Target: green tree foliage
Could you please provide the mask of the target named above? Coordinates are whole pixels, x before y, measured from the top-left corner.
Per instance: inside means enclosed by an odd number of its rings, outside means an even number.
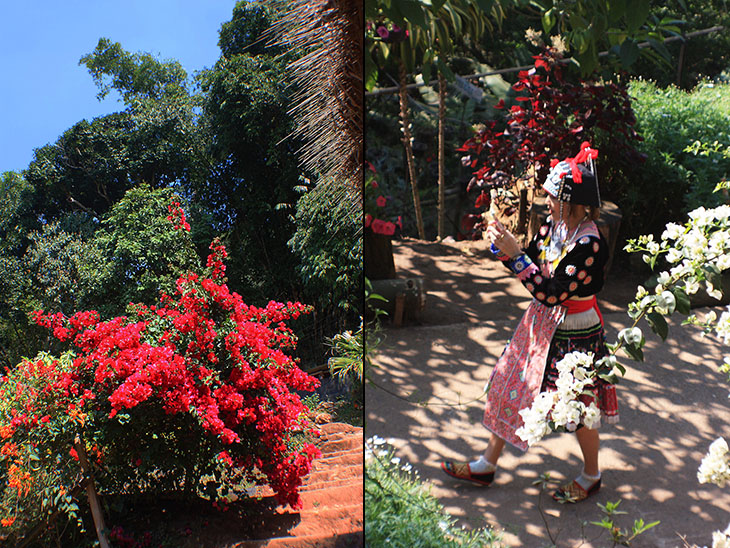
[[[201,190],[208,198],[209,210],[219,215],[221,229],[226,230],[228,247],[233,251],[229,269],[229,282],[248,299],[255,302],[270,298],[279,298],[293,291],[294,257],[286,245],[294,230],[291,214],[298,195],[294,190],[301,174],[295,154],[297,142],[289,137],[294,127],[289,110],[291,105],[285,57],[277,57],[267,50],[258,50],[264,36],[254,33],[266,29],[260,20],[265,16],[270,21],[270,15],[259,6],[239,2],[234,13],[234,19],[222,29],[219,44],[224,54],[212,69],[203,72],[200,76],[201,89],[205,95],[202,123],[210,134],[209,155],[216,168]],[[254,24],[249,24],[249,16],[253,17]]]
[[[29,234],[40,227],[39,221],[33,214],[33,201],[35,197],[32,187],[21,174],[13,172],[5,172],[0,179],[0,273],[0,303],[0,363],[9,365],[28,348],[27,335],[21,330],[27,323],[24,308],[21,304],[27,283],[27,273],[23,263],[23,255],[29,242]]]
[[[300,259],[297,269],[305,288],[304,297],[316,304],[318,311],[337,311],[344,317],[356,317],[362,313],[361,307],[362,283],[362,239],[360,235],[362,227],[361,213],[353,213],[350,205],[352,198],[349,194],[355,191],[333,181],[324,181],[300,198],[297,204],[296,223],[297,231],[288,243]],[[345,326],[341,321],[340,329]]]
[[[286,244],[295,235],[296,187],[303,176],[296,154],[300,144],[292,135],[291,97],[295,91],[286,65],[302,52],[266,47],[273,9],[242,1],[235,6],[232,19],[220,28],[221,57],[215,66],[190,79],[177,61],[162,61],[146,53],[132,53],[105,37],[81,61],[99,87],[100,98],[114,91],[121,96],[121,111],[74,124],[53,143],[38,148],[30,165],[21,174],[5,173],[0,181],[0,266],[4,274],[0,284],[0,362],[13,367],[23,355],[32,356],[46,343],[28,322],[27,314],[35,308],[69,313],[80,308],[100,310],[103,317],[122,314],[129,301],[156,302],[160,290],[172,292],[175,278],[187,269],[195,257],[207,256],[210,240],[219,235],[229,250],[228,285],[253,305],[265,305],[270,299],[295,300],[305,293],[315,301],[317,277],[299,277],[301,259]],[[167,207],[175,195],[183,205],[193,231],[173,243],[165,235]],[[323,314],[341,313],[348,306],[345,295],[358,276],[347,261],[332,290],[339,300]],[[343,229],[350,235],[354,220]],[[319,338],[336,332],[320,332]]]
[[[88,245],[89,229],[74,230],[74,214],[69,214],[62,219],[45,224],[41,229],[30,233],[30,242],[21,262],[27,275],[22,278],[24,287],[22,305],[26,312],[40,309],[71,314],[87,304],[94,292],[100,292],[101,288],[96,280],[108,267],[105,260],[94,246]]]
[[[271,26],[270,8],[239,1],[234,8],[231,21],[226,22],[221,25],[218,44],[221,51],[221,57],[230,58],[238,54],[247,53],[254,56],[264,54],[269,55],[276,54],[276,51],[272,50],[264,34]]]
[[[132,95],[144,95],[157,99],[170,95],[187,94],[187,74],[178,61],[160,62],[148,53],[132,54],[124,50],[120,44],[111,42],[108,38],[101,38],[93,52],[81,58],[80,63],[86,65],[99,89],[98,98],[103,99],[112,89],[118,91],[126,101]]]
[[[116,203],[102,222],[102,228],[96,233],[92,244],[103,259],[105,267],[96,271],[95,287],[103,288],[103,293],[96,296],[98,309],[109,312],[105,315],[121,314],[128,303],[148,303],[157,301],[161,291],[171,295],[175,290],[175,280],[194,266],[198,258],[190,234],[186,230],[171,231],[168,206],[178,199],[170,188],[153,190],[148,185],[140,185],[126,193],[123,199]],[[87,262],[86,266],[90,269],[94,266]]]
[[[682,21],[679,26],[683,35],[722,25],[723,30],[692,37],[684,41],[675,41],[666,45],[670,55],[669,63],[656,65],[645,59],[638,59],[635,69],[636,73],[653,80],[663,87],[673,83],[687,90],[694,88],[703,78],[717,78],[726,81],[730,78],[730,36],[727,31],[730,26],[730,5],[724,0],[680,0],[668,3],[657,0],[651,0],[652,10],[659,18],[674,18]]]

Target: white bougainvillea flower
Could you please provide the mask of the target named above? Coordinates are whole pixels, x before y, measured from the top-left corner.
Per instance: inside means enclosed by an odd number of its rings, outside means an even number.
[[[594,381],[593,360],[593,353],[571,352],[555,364],[559,373],[555,391],[539,393],[529,408],[522,409],[519,413],[525,423],[515,433],[531,447],[554,429],[562,428],[573,432],[581,422],[591,429],[600,424],[600,409],[591,401],[587,407],[579,398]]]
[[[725,531],[715,531],[712,536],[713,541],[712,548],[730,548],[730,526],[729,524]]]
[[[723,488],[730,477],[730,456],[728,453],[728,446],[726,441],[721,436],[711,444],[708,453],[703,459],[698,470],[697,476],[700,483],[712,483]]]
[[[730,344],[730,311],[724,311],[721,315],[715,326],[715,330],[718,336],[722,338],[725,345]]]

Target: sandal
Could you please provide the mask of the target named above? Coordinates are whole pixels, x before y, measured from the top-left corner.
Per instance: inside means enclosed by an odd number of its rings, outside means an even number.
[[[599,478],[588,490],[584,489],[578,482],[574,480],[570,483],[565,484],[552,494],[553,499],[561,503],[575,503],[580,502],[599,491],[601,486],[601,479]]]
[[[493,482],[495,473],[494,471],[480,474],[472,473],[468,462],[458,462],[446,461],[441,463],[442,470],[449,476],[459,479],[473,482],[484,486],[488,486]]]

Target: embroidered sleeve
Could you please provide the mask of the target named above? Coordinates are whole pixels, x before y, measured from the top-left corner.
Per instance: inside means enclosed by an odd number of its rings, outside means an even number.
[[[603,270],[606,260],[606,251],[605,246],[598,238],[585,236],[578,240],[557,266],[552,277],[545,276],[527,254],[523,254],[506,263],[530,293],[539,301],[548,306],[555,306],[574,296],[587,296],[597,293],[603,285]]]

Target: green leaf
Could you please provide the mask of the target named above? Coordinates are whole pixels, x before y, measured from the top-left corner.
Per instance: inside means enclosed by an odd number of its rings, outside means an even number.
[[[674,295],[676,300],[676,311],[682,314],[687,315],[691,314],[691,301],[689,296],[681,287],[675,287],[671,290]]]
[[[387,60],[390,54],[390,46],[382,41],[378,41],[377,44],[382,54],[384,59]]]
[[[604,36],[606,29],[608,25],[606,17],[601,13],[594,15],[591,21],[591,27],[595,35],[600,36]]]
[[[394,4],[394,8],[400,12],[405,19],[412,24],[422,28],[426,31],[428,26],[425,12],[420,2],[413,0],[397,0]]]
[[[647,316],[647,320],[653,331],[662,338],[663,341],[665,341],[667,337],[668,333],[668,325],[663,315],[655,311],[651,311]]]
[[[635,536],[642,533],[655,526],[661,522],[658,520],[644,525],[643,519],[638,519],[634,521],[633,532]]]
[[[638,0],[638,2],[632,2],[626,13],[627,30],[631,34],[635,33],[645,22],[650,12],[650,4],[649,0]]]
[[[622,348],[630,357],[636,361],[643,362],[644,360],[643,352],[641,348],[633,345],[625,344]]]
[[[600,522],[590,522],[591,524],[611,530],[613,527],[613,521],[608,519],[609,518],[605,518]]]
[[[476,0],[476,3],[480,10],[481,10],[486,13],[488,13],[491,11],[494,4],[494,0]]]
[[[582,30],[588,28],[588,21],[581,15],[575,12],[572,12],[569,17],[570,24],[573,29]]]
[[[622,66],[627,69],[638,59],[639,55],[639,48],[637,44],[631,39],[627,38],[621,45],[619,54],[621,61]]]
[[[670,54],[663,42],[657,40],[652,38],[648,38],[647,40],[651,47],[661,55],[665,60],[669,61],[671,58]]]
[[[612,47],[611,50],[613,51],[615,46],[616,49],[614,53],[618,56],[618,49],[627,37],[626,32],[621,29],[615,28],[610,28],[607,32],[609,43]]]
[[[422,67],[422,71],[421,78],[425,87],[429,82],[431,78],[431,63],[429,62],[424,64]]]
[[[436,27],[438,40],[438,49],[440,52],[445,54],[450,52],[453,47],[453,43],[451,33],[448,25],[443,19],[439,19],[436,23]]]
[[[577,60],[580,67],[581,73],[584,77],[588,76],[597,68],[598,62],[594,47],[594,43],[587,41],[582,36],[583,44],[587,44],[587,49],[584,53],[576,55],[575,58]]]
[[[626,10],[626,0],[607,0],[609,19],[612,22],[619,20],[624,14]]]
[[[447,80],[452,81],[455,79],[455,75],[448,66],[443,60],[440,55],[436,60],[436,64],[440,73],[444,76]]]
[[[618,384],[620,379],[616,374],[599,374],[598,377],[611,384]],[[592,392],[588,393],[592,395]]]
[[[542,17],[543,30],[547,34],[549,34],[556,22],[556,19],[552,9],[545,11]]]
[[[431,4],[431,9],[432,13],[436,14],[446,3],[447,0],[433,0]]]
[[[449,51],[452,47],[451,43],[452,41],[452,36],[459,36],[463,33],[461,17],[451,5],[447,4],[444,8],[449,15],[451,20],[451,28],[453,33],[449,32]]]
[[[372,91],[375,87],[377,83],[378,75],[378,68],[371,55],[368,52],[365,56],[365,64],[364,68],[365,78],[365,89],[367,92]]]

